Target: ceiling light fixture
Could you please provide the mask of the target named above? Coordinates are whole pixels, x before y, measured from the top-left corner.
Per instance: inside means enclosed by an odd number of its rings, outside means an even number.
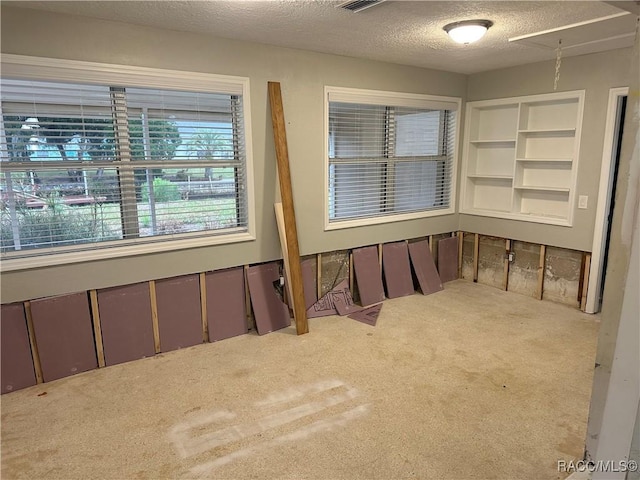
[[[457,43],[466,44],[474,43],[483,37],[487,31],[493,24],[493,22],[488,20],[469,20],[465,21],[455,22],[444,26],[443,30],[448,33],[451,38]]]

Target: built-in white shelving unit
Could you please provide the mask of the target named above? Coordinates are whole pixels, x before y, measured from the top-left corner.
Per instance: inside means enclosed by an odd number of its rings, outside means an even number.
[[[462,213],[570,226],[572,222],[584,97],[584,91],[567,92],[474,102],[467,103],[463,158]]]

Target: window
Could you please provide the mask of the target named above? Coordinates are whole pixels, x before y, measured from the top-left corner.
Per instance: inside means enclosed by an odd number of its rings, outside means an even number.
[[[327,180],[328,229],[407,219],[453,212],[453,185],[457,131],[456,116],[460,103],[459,99],[327,87]]]
[[[116,75],[98,71],[80,62],[68,62],[75,67],[87,67],[72,73],[81,81],[46,80],[8,73],[3,58],[1,145],[2,149],[1,196],[1,246],[3,259],[26,258],[80,251],[93,251],[127,245],[140,245],[139,252],[180,247],[251,239],[252,220],[250,205],[251,188],[248,149],[246,107],[247,80],[198,74],[194,82],[184,73],[144,69],[120,72]],[[159,79],[163,74],[172,75],[169,89]]]

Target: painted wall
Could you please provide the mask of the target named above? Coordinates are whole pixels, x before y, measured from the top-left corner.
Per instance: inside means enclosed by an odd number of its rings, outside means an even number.
[[[310,254],[452,231],[458,228],[458,215],[327,232],[323,231],[323,177],[324,173],[323,146],[323,89],[325,85],[465,97],[468,78],[464,75],[351,58],[221,39],[215,37],[2,6],[1,15],[1,51],[6,53],[242,76],[250,77],[255,183],[257,241],[211,247],[13,272],[3,273],[1,294],[3,303],[96,288],[100,288],[275,259],[281,256],[273,208],[273,204],[278,198],[275,156],[267,94],[267,81],[281,81],[286,119],[290,161],[301,253]]]
[[[558,91],[586,90],[574,211],[573,227],[557,226],[460,214],[460,226],[461,230],[584,251],[591,251],[598,194],[599,179],[603,147],[609,88],[628,86],[630,72],[631,48],[575,57],[562,58]],[[470,75],[468,83],[467,101],[484,100],[553,92],[555,60]],[[588,206],[586,210],[576,208],[579,195],[588,195]]]

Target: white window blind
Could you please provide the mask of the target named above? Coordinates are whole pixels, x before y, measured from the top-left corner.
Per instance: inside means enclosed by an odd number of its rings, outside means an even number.
[[[328,90],[328,221],[335,224],[356,219],[368,219],[439,210],[447,210],[451,208],[453,170],[455,165],[456,123],[457,103],[434,100],[413,95],[409,97],[385,92],[374,95],[341,89],[336,92]]]
[[[242,94],[134,87],[2,78],[0,139],[2,156],[0,180],[1,196],[1,252],[10,258],[118,246],[132,242],[142,243],[245,232],[248,228],[247,166]]]

